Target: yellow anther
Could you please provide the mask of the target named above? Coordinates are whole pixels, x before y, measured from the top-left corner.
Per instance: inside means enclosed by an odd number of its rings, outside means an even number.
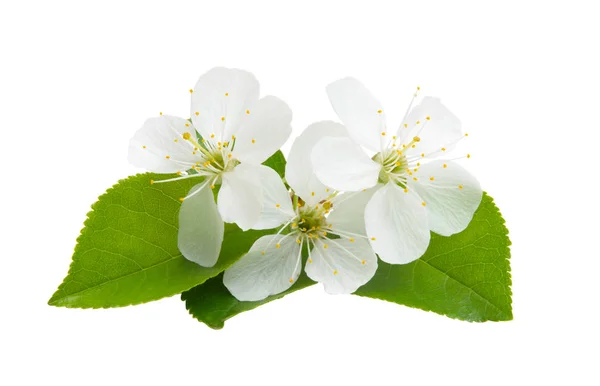
[[[302,242],[300,241],[302,240],[298,239],[295,241],[299,244]]]
[[[420,87],[418,85],[417,87],[417,91],[420,91]]]
[[[227,147],[229,144],[229,142],[224,142],[223,145],[225,147]]]
[[[422,155],[420,156],[425,157],[425,154],[423,153],[420,154]]]
[[[427,115],[426,120],[430,120],[431,118],[432,117],[428,116]]]
[[[276,249],[277,247],[279,249],[281,246],[278,242],[276,245]]]
[[[470,135],[467,133],[466,132],[464,136],[467,137]]]
[[[446,148],[441,148],[442,151],[446,151]]]
[[[405,193],[408,193],[408,189],[406,187],[404,190]]]
[[[150,180],[150,184],[154,184],[156,182],[154,180]]]
[[[293,223],[292,226],[293,227],[297,227],[297,223]]]
[[[417,166],[420,166],[420,163],[417,163]]]
[[[420,121],[416,121],[417,126],[419,123],[420,125]]]
[[[144,145],[144,146],[141,147],[144,149],[148,148]]]
[[[276,204],[276,208],[279,208],[280,206],[280,204]]]
[[[366,260],[362,260],[361,263],[363,265],[367,264],[366,263]]]
[[[426,206],[426,203],[424,202],[422,202],[422,206]]]
[[[179,201],[182,202],[183,202],[185,198],[179,198]]]
[[[372,241],[376,241],[376,238],[374,237],[371,238]]]
[[[382,132],[381,135],[384,136],[387,134],[384,132]]]
[[[289,280],[290,283],[293,283],[294,281],[293,277],[292,279],[291,277]]]
[[[429,180],[434,181],[434,177],[433,176],[429,178],[431,179]]]
[[[328,188],[326,188],[326,192],[329,192],[331,190]]]
[[[175,174],[180,175],[182,175],[182,173],[183,172],[179,171]]]
[[[333,272],[334,275],[337,275],[338,273],[337,269],[336,271],[335,269]]]
[[[253,139],[251,141],[253,145],[256,141],[254,140],[256,139]]]
[[[353,238],[349,238],[350,243],[351,242],[354,242],[356,240]]]
[[[470,158],[472,156],[469,154],[467,154],[467,158]]]
[[[396,147],[397,146],[394,142],[392,145],[392,147]]]
[[[158,113],[162,116],[163,114],[163,112]]]
[[[226,92],[225,95],[226,97],[229,96],[229,93]]]
[[[178,141],[178,139],[174,139],[174,142],[177,143]]]
[[[408,124],[406,123],[404,123],[404,127],[407,128],[408,126]]]
[[[313,192],[315,191],[311,192],[311,196],[315,196],[315,192]]]
[[[197,111],[195,113],[196,116],[199,116],[200,113]]]
[[[308,259],[308,263],[312,263],[313,262],[312,259]]]
[[[217,145],[220,146],[223,144],[221,142],[217,142]]]
[[[214,185],[210,185],[210,189],[214,189],[216,187]]]
[[[192,93],[193,93],[193,89],[190,89],[189,92]]]
[[[188,127],[191,125],[188,123],[186,123],[185,126]]]
[[[415,181],[418,181],[417,177],[413,177],[414,182]]]
[[[250,114],[250,110],[246,110],[246,114],[250,115],[248,114]]]
[[[212,134],[211,133],[210,138],[214,138],[215,136],[216,135]]]
[[[421,137],[415,136],[413,139],[414,142],[420,142],[421,139],[419,138]]]
[[[170,159],[170,156],[168,155],[164,157],[167,159]]]
[[[202,138],[202,142],[205,143],[206,141],[206,139]]]
[[[378,115],[379,114],[383,113],[382,112],[381,108],[380,110],[377,110]]]
[[[443,164],[443,168],[447,168],[447,164]]]
[[[395,164],[396,166],[400,166],[402,164],[398,161],[396,161]]]
[[[323,234],[323,236],[327,236],[327,232],[324,231]]]
[[[232,159],[230,158],[232,158],[232,154],[230,154],[232,153],[228,154],[228,158]]]
[[[225,117],[223,115],[221,118],[221,121],[225,121]]]
[[[328,227],[331,228],[332,226],[332,224],[328,224]]]
[[[459,190],[460,189],[463,189],[463,186],[462,185],[458,185]]]
[[[395,136],[391,137],[395,140],[397,137]]]
[[[264,255],[265,255],[265,251],[262,251],[261,254]]]
[[[327,243],[326,245],[325,243],[323,246],[324,249],[327,249],[328,247]]]
[[[232,135],[231,139],[232,137],[232,140],[234,140],[236,139],[235,135]]]
[[[188,132],[184,132],[186,133],[183,133],[182,137],[186,140],[189,140],[191,138],[191,134]]]
[[[414,144],[410,147],[415,148],[417,146]]]

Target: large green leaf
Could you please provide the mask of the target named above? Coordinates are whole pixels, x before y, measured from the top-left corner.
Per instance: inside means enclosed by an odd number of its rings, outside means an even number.
[[[177,248],[179,198],[184,196],[199,179],[191,179],[161,184],[150,184],[151,180],[165,179],[169,176],[148,173],[135,176],[122,180],[110,189],[93,205],[77,243],[68,275],[49,301],[49,305],[81,308],[116,307],[142,303],[181,293],[217,275],[239,259],[259,237],[273,232],[272,230],[242,232],[235,224],[226,224],[223,244],[218,262],[214,267],[204,268],[185,259]],[[285,161],[279,151],[265,163],[280,172],[284,169]]]
[[[460,233],[447,238],[433,234],[428,250],[422,258],[408,265],[392,265],[381,262],[374,278],[356,292],[357,295],[371,297],[426,310],[467,321],[503,321],[512,319],[509,259],[510,255],[508,233],[503,220],[491,197],[484,193],[481,204],[468,228]],[[213,328],[222,328],[225,320],[266,303],[313,284],[307,277],[299,281],[287,291],[259,302],[239,302],[225,289],[220,276],[181,294],[191,315]]]

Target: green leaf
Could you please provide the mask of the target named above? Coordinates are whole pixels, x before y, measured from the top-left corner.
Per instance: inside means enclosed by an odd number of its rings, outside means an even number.
[[[285,158],[282,152],[281,151],[277,151],[262,164],[269,167],[270,167],[276,171],[280,176],[282,178],[284,178],[286,162]]]
[[[448,237],[433,234],[428,250],[422,258],[408,265],[392,265],[379,261],[379,267],[373,279],[357,291],[356,295],[371,297],[434,312],[462,320],[479,322],[512,320],[509,259],[510,255],[508,233],[503,220],[491,197],[484,193],[481,204],[468,228],[458,234]],[[242,312],[247,311],[313,284],[308,278],[299,281],[287,291],[259,302],[239,302],[225,289],[220,276],[181,294],[191,315],[213,328],[222,328],[226,320]]]
[[[109,190],[94,204],[79,238],[68,275],[49,301],[49,305],[82,308],[117,307],[146,302],[174,295],[191,288],[217,275],[232,264],[247,251],[257,238],[273,231],[252,231],[242,232],[235,224],[226,224],[222,249],[218,262],[214,267],[204,268],[185,259],[177,248],[179,198],[184,196],[199,179],[190,179],[161,184],[150,184],[151,180],[165,179],[166,175],[157,175],[148,173],[134,176],[121,181]]]

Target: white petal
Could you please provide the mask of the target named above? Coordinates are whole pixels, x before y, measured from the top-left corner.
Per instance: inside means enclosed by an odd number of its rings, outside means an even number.
[[[326,292],[333,294],[347,294],[355,291],[370,280],[377,270],[377,258],[368,242],[361,239],[352,242],[342,239],[322,240],[317,241],[306,264],[305,270],[308,276],[313,280],[322,283]]]
[[[357,191],[374,186],[377,182],[381,165],[371,160],[355,142],[348,138],[342,138],[326,137],[318,142],[313,149],[311,157],[315,173],[318,179],[325,185],[341,191]]]
[[[398,135],[401,140],[405,143],[409,142],[417,135],[421,140],[416,144],[415,148],[410,148],[406,150],[406,154],[428,154],[434,152],[438,154],[443,154],[442,148],[446,149],[445,152],[450,151],[463,136],[461,129],[461,123],[459,119],[442,104],[438,98],[430,97],[425,97],[420,104],[412,109],[404,123],[408,124],[408,129],[402,125]]]
[[[331,103],[335,111],[342,122],[346,127],[351,137],[358,143],[373,151],[380,151],[382,147],[382,142],[385,138],[381,134],[386,131],[386,123],[385,113],[381,104],[369,91],[361,82],[353,78],[345,78],[332,83],[327,86],[327,93]]]
[[[289,191],[287,190],[280,177],[274,170],[266,166],[262,165],[258,167],[260,172],[260,182],[262,189],[262,209],[260,217],[257,223],[252,226],[252,229],[269,229],[274,228],[288,221],[295,216]]]
[[[314,173],[311,160],[311,152],[318,141],[325,137],[344,137],[348,135],[346,130],[343,125],[330,121],[323,121],[312,124],[306,128],[300,136],[296,138],[290,150],[287,161],[285,175],[287,182],[294,191],[298,195],[309,205],[313,206],[331,194],[331,190],[318,180]]]
[[[158,117],[148,119],[130,141],[128,158],[130,163],[134,165],[156,173],[173,173],[190,169],[200,159],[200,155],[194,151],[194,146],[183,138],[185,133],[196,136],[195,130],[187,120],[178,117],[163,115]]]
[[[204,267],[210,267],[214,266],[218,259],[223,239],[224,229],[224,224],[218,211],[215,203],[213,194],[207,183],[204,182],[193,187],[190,191],[187,198],[182,203],[179,216],[178,246],[184,257]]]
[[[233,152],[234,156],[241,161],[259,165],[280,148],[287,140],[291,132],[291,125],[292,113],[287,104],[280,99],[273,96],[266,96],[258,101],[256,105],[248,110],[249,114],[245,114],[243,122],[237,133]]]
[[[241,301],[256,301],[286,291],[297,279],[301,270],[301,257],[300,248],[294,237],[277,235],[267,235],[257,240],[248,253],[231,267],[225,271],[223,282],[234,297]]]
[[[336,196],[332,203],[333,204],[331,212],[327,218],[327,222],[332,225],[331,227],[334,231],[339,231],[351,236],[351,234],[366,235],[364,215],[366,206],[376,191],[384,185],[379,184],[374,187],[364,191],[346,193]]]
[[[222,184],[218,196],[218,206],[220,214],[225,222],[235,223],[244,231],[250,229],[258,220],[261,212],[262,202],[262,195],[260,183],[260,169],[256,166],[245,164],[238,164],[233,171],[222,174]]]
[[[431,162],[420,167],[417,174],[419,177],[417,182],[410,181],[409,189],[414,188],[426,204],[430,229],[439,234],[447,236],[460,232],[467,227],[480,203],[482,196],[482,190],[477,180],[472,175],[459,165],[453,162],[440,160]]]
[[[213,133],[217,140],[223,142],[229,141],[232,135],[236,134],[246,114],[246,110],[256,103],[259,97],[259,84],[253,74],[243,70],[218,67],[210,70],[199,78],[192,93],[191,113],[192,121],[197,129],[204,138],[209,138]]]
[[[372,247],[382,260],[391,264],[406,264],[419,258],[424,254],[429,244],[430,236],[426,211],[419,196],[413,191],[409,189],[407,193],[401,188],[389,182],[382,188],[377,191],[367,205],[365,212],[365,222],[367,234]]]

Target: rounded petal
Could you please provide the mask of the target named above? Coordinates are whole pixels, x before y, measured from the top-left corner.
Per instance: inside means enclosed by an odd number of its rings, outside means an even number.
[[[332,203],[333,204],[331,212],[327,218],[327,222],[331,225],[332,233],[339,231],[346,234],[350,234],[366,235],[364,213],[367,204],[378,189],[384,185],[379,184],[365,191],[346,193],[336,196]]]
[[[355,142],[348,138],[342,138],[326,137],[318,142],[313,149],[311,158],[315,174],[320,181],[325,185],[341,191],[356,191],[372,187],[376,185],[381,167],[381,165],[371,160]]]
[[[385,113],[381,104],[369,91],[361,82],[353,78],[344,78],[328,85],[326,89],[331,103],[336,113],[342,122],[346,127],[350,135],[356,142],[373,151],[380,151],[382,148],[382,142],[385,138],[381,134],[386,132],[386,122]]]
[[[179,216],[178,247],[185,258],[198,264],[204,267],[210,267],[214,266],[218,259],[220,253],[224,232],[224,224],[215,203],[213,194],[207,183],[204,182],[193,187],[190,191],[187,198],[182,203]]]
[[[343,125],[330,121],[323,121],[314,123],[307,127],[299,137],[297,137],[291,147],[287,161],[285,173],[286,181],[294,191],[299,196],[309,205],[313,206],[331,194],[330,189],[318,180],[314,173],[311,160],[311,152],[318,141],[325,137],[347,137],[347,131]]]
[[[225,272],[223,279],[224,284],[233,296],[242,301],[256,301],[264,299],[269,296],[278,294],[288,289],[297,279],[301,270],[301,250],[294,237],[277,235],[270,235],[262,237],[255,242],[250,251]]]
[[[292,114],[291,110],[285,102],[280,99],[273,96],[267,96],[259,100],[255,106],[247,110],[245,114],[244,120],[236,136],[233,153],[236,158],[243,162],[259,165],[279,149],[287,140],[291,132],[291,126]]]
[[[322,283],[326,292],[333,294],[347,294],[355,291],[370,280],[377,270],[377,258],[371,247],[367,241],[360,239],[353,242],[341,239],[317,241],[306,264],[305,271],[312,280]]]
[[[295,216],[289,191],[285,186],[279,175],[272,169],[266,166],[259,166],[260,178],[260,182],[262,189],[262,209],[258,222],[252,226],[252,229],[269,229],[274,228],[288,221]]]
[[[197,135],[194,128],[186,119],[165,115],[147,120],[130,141],[128,157],[130,163],[134,165],[155,173],[173,173],[190,169],[201,158],[194,150],[194,145],[184,139],[184,134]]]
[[[218,67],[210,70],[199,78],[192,93],[191,110],[192,123],[204,138],[210,138],[211,134],[215,135],[218,141],[224,142],[230,140],[231,136],[236,134],[245,117],[247,110],[259,100],[259,83],[253,74],[243,70]]]
[[[218,196],[218,208],[224,222],[235,223],[244,231],[250,229],[258,220],[261,212],[262,204],[262,190],[260,184],[260,168],[255,166],[245,164],[241,164],[235,167],[233,171],[222,174],[222,184]]]
[[[435,152],[438,154],[443,154],[442,147],[446,152],[452,149],[455,145],[463,136],[460,120],[441,103],[440,99],[432,97],[424,97],[420,104],[413,108],[402,125],[398,135],[403,142],[410,142],[416,135],[421,140],[416,144],[415,148],[410,148],[406,150],[406,154],[428,154]],[[409,126],[406,129],[404,123]]]
[[[413,188],[425,202],[428,215],[429,226],[432,231],[444,236],[448,236],[463,231],[470,222],[481,201],[482,191],[477,179],[455,162],[436,160],[420,167],[417,175],[421,177],[416,182],[410,181],[409,189]]]
[[[419,196],[409,188],[407,193],[401,188],[389,182],[375,193],[367,205],[365,212],[365,222],[367,234],[372,247],[382,260],[391,264],[407,264],[421,257],[427,249],[430,239],[430,235],[426,210]]]

